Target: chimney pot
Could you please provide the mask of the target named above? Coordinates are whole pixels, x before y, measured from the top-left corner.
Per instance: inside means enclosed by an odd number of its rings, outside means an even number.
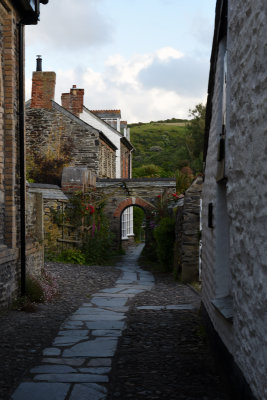
[[[72,113],[78,117],[83,111],[83,107],[84,89],[77,89],[76,85],[73,85],[71,89],[70,88],[70,93],[63,93],[61,97],[62,106]]]
[[[36,71],[42,71],[42,57],[41,55],[37,55],[36,64]]]

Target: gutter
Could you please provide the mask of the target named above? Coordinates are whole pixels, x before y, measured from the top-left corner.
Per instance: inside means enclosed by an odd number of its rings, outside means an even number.
[[[19,150],[20,192],[20,232],[21,250],[20,254],[21,260],[21,296],[25,296],[26,290],[26,214],[26,206],[25,208],[26,200],[26,190],[25,167],[25,137],[24,104],[24,26],[21,21],[19,24]]]

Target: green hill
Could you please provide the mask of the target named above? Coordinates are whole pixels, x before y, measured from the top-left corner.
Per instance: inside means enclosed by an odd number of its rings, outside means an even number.
[[[133,173],[135,169],[144,165],[153,164],[162,168],[164,176],[173,176],[175,171],[176,170],[181,168],[189,163],[188,158],[188,152],[185,145],[187,132],[186,131],[185,123],[177,125],[173,123],[159,123],[154,122],[150,123],[131,126],[131,141],[135,148],[135,151],[133,157]]]
[[[181,170],[184,166],[189,166],[195,174],[202,171],[202,153],[204,129],[205,107],[199,104],[191,113],[193,120],[169,119],[165,121],[161,121],[146,123],[140,123],[129,125],[131,129],[131,141],[135,149],[133,156],[133,177],[150,176],[170,177],[174,176],[176,170]]]

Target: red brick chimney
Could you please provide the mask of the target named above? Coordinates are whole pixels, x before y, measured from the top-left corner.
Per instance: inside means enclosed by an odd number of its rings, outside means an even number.
[[[84,89],[77,89],[75,84],[70,90],[70,93],[63,93],[61,97],[61,102],[62,106],[72,113],[78,117],[83,111],[83,107]]]
[[[42,72],[42,61],[41,56],[37,56],[37,68],[35,72],[33,72],[32,79],[32,91],[31,104],[31,108],[41,108],[52,109],[52,100],[54,100],[56,79],[56,75],[55,72]]]

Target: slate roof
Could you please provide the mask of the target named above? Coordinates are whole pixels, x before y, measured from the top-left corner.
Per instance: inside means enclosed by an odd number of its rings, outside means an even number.
[[[43,199],[47,199],[56,200],[67,201],[68,197],[64,194],[59,186],[50,184],[30,183],[27,184],[30,193],[42,193],[43,197]]]

